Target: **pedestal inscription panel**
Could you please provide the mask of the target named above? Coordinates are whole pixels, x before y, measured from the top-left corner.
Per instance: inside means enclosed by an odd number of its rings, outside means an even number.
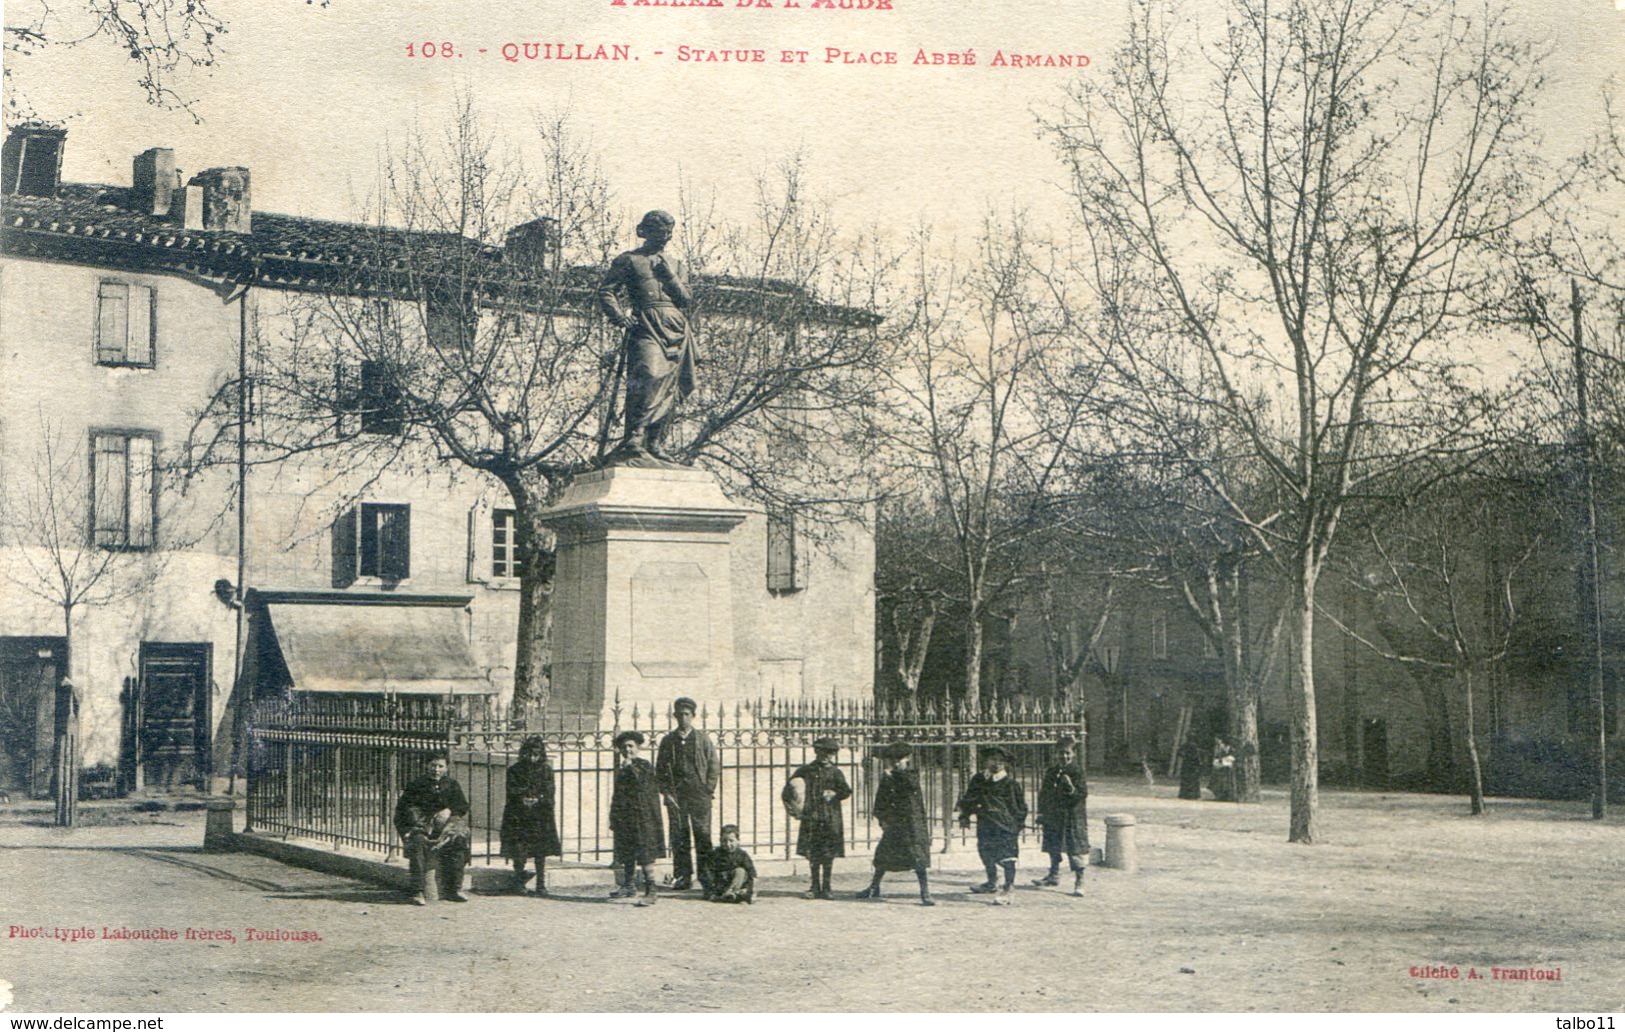
[[[709,579],[697,563],[679,562],[647,562],[640,564],[631,579],[632,662],[644,677],[691,677],[705,674],[710,658]]]

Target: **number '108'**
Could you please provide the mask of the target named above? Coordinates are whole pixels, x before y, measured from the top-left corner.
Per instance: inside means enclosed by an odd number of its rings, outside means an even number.
[[[452,42],[443,42],[437,43],[430,41],[419,44],[409,42],[406,47],[406,55],[410,58],[416,57],[431,58],[450,58],[458,56]]]

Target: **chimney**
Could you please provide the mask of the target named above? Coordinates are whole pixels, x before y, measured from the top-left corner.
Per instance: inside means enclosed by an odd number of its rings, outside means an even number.
[[[545,216],[510,229],[506,235],[503,259],[526,273],[540,274],[557,267],[562,249],[561,229],[558,219]]]
[[[193,176],[185,190],[185,226],[189,229],[216,230],[243,233],[251,232],[251,199],[249,169],[242,167],[219,167],[205,170]],[[194,196],[200,197],[195,203]]]
[[[131,208],[145,215],[166,216],[170,213],[172,200],[177,184],[174,151],[169,148],[151,148],[136,156],[132,164],[132,181]]]
[[[59,188],[66,130],[40,122],[27,122],[13,127],[0,150],[0,193],[47,197],[54,196]]]

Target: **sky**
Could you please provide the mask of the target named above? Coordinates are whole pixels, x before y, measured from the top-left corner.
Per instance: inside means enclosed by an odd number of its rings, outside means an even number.
[[[813,183],[852,227],[874,223],[901,235],[924,223],[945,237],[972,232],[987,207],[1024,206],[1045,217],[1058,213],[1060,168],[1035,127],[1034,112],[1052,108],[1071,76],[1097,74],[1118,40],[1128,0],[890,0],[891,10],[829,9],[739,6],[743,0],[723,0],[724,8],[617,6],[610,0],[539,0],[466,3],[455,0],[331,0],[329,7],[289,0],[215,0],[214,8],[230,27],[217,69],[181,83],[198,98],[192,115],[146,106],[125,56],[105,44],[44,52],[18,61],[12,71],[38,113],[70,125],[64,171],[67,180],[128,183],[131,156],[151,146],[171,146],[186,174],[221,164],[251,168],[255,208],[327,218],[359,218],[383,148],[419,121],[430,126],[449,112],[457,88],[468,87],[488,118],[523,147],[534,114],[567,106],[596,143],[620,203],[630,212],[676,207],[679,174],[717,191],[724,209],[748,210],[755,175],[798,149],[804,152]],[[1558,147],[1601,125],[1601,88],[1625,66],[1625,15],[1612,0],[1519,1],[1513,5],[1554,51],[1550,123]],[[503,61],[505,42],[626,45],[636,61]],[[1095,66],[1084,70],[991,68],[994,51],[1090,55]],[[743,65],[678,61],[681,47],[762,50],[768,61]],[[911,63],[920,48],[930,51],[976,51],[977,67],[916,67]],[[894,50],[897,65],[826,63],[826,48],[866,54]],[[458,57],[408,57],[407,47],[449,41]],[[8,0],[8,25],[37,0]],[[784,49],[808,50],[806,64],[783,64]],[[1191,16],[1217,6],[1192,2]]]

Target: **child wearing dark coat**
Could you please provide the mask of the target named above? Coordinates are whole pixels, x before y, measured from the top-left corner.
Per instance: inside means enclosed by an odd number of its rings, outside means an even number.
[[[650,906],[657,902],[652,864],[667,853],[654,765],[638,756],[638,749],[645,743],[645,735],[630,729],[615,736],[614,743],[618,758],[609,818],[618,886],[611,897],[635,897],[634,866],[642,869],[644,893],[637,906]]]
[[[721,843],[704,858],[707,877],[706,899],[713,902],[749,904],[753,902],[756,872],[752,859],[740,846],[739,827],[730,824],[721,828]]]
[[[1046,769],[1040,787],[1037,820],[1043,828],[1042,848],[1049,855],[1050,867],[1047,876],[1033,881],[1038,886],[1057,886],[1062,853],[1067,856],[1074,879],[1072,895],[1081,897],[1089,849],[1087,822],[1087,785],[1082,767],[1076,758],[1076,737],[1062,734],[1057,743],[1057,761]]]
[[[555,774],[548,760],[543,739],[539,736],[529,736],[521,745],[518,761],[508,768],[505,781],[506,797],[500,832],[502,855],[511,861],[514,872],[514,891],[522,894],[529,876],[525,870],[527,858],[535,857],[535,896],[546,896],[546,856],[562,856],[562,846],[558,832],[555,809]]]
[[[971,888],[973,893],[996,894],[993,903],[1003,905],[1011,904],[1019,849],[1019,836],[1029,811],[1020,782],[1009,773],[1009,754],[996,747],[983,751],[981,772],[973,776],[957,804],[961,827],[969,828],[972,816],[976,818],[978,850],[987,874],[986,882]],[[1004,873],[1002,887],[997,883],[1000,868]]]
[[[798,767],[791,780],[801,779],[806,787],[799,815],[800,825],[797,841],[797,854],[808,859],[811,870],[811,887],[803,898],[828,900],[833,898],[830,886],[833,859],[844,856],[844,830],[840,803],[852,796],[852,789],[835,761],[840,745],[828,737],[814,740],[815,762]],[[787,785],[785,797],[789,803],[791,789]]]
[[[912,871],[920,884],[920,904],[927,907],[936,906],[927,872],[931,865],[931,825],[925,820],[925,798],[920,791],[920,775],[908,768],[915,751],[907,742],[894,742],[880,751],[881,758],[891,761],[891,768],[880,781],[880,788],[875,791],[874,819],[880,826],[880,845],[875,848],[875,875],[868,888],[857,894],[859,899],[880,899],[880,881],[888,871]]]

